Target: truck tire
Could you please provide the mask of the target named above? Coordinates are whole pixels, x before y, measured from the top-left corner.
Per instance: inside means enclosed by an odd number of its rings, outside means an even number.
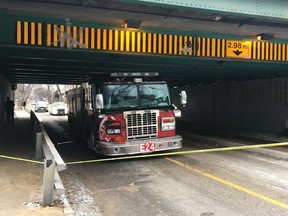
[[[97,149],[95,147],[95,143],[96,145],[94,135],[91,130],[89,132],[88,130],[87,145],[89,150],[92,151],[97,152]]]
[[[70,113],[68,115],[68,123],[70,127],[71,131],[74,131],[74,115]]]

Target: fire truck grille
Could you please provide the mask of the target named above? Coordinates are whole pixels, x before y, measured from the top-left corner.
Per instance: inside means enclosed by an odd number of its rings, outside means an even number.
[[[153,138],[157,137],[158,126],[157,122],[158,112],[156,111],[147,112],[141,111],[135,111],[133,112],[126,112],[127,133],[127,136],[128,140],[134,139],[147,138]]]

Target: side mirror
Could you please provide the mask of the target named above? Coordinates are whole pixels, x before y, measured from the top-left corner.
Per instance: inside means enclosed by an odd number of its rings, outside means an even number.
[[[175,117],[179,117],[180,119],[181,115],[181,110],[176,107],[176,105],[172,104],[172,105],[174,109],[174,111],[173,109]]]
[[[187,103],[187,96],[186,91],[182,90],[180,94],[181,105],[182,104],[184,107]]]
[[[180,118],[181,116],[181,110],[177,109],[175,109],[174,112],[174,114],[176,118]]]
[[[96,97],[96,109],[103,109],[104,108],[104,104],[103,95],[101,94],[97,94]]]

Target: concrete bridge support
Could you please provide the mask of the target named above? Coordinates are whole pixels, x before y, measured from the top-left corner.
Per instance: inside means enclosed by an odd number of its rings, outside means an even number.
[[[11,89],[11,84],[0,72],[0,130],[3,129],[3,128],[5,124],[5,116],[4,103],[6,99],[7,96],[10,96],[11,99],[15,99],[13,97],[13,91]]]
[[[274,133],[276,134],[288,131],[288,78],[273,78],[275,79],[253,80],[237,83],[231,83],[211,85],[196,86],[188,88],[185,88],[188,96],[188,104],[182,111],[182,115],[181,120],[189,121],[199,123],[205,125],[218,126],[231,129],[237,129],[249,131],[269,133]],[[173,89],[172,93],[175,100],[182,89]],[[176,103],[176,106],[181,106]]]

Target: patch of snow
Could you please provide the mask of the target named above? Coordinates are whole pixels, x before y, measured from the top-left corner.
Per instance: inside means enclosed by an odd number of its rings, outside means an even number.
[[[42,203],[39,201],[35,201],[37,202],[25,202],[22,204],[28,208],[42,208]]]
[[[91,195],[91,191],[88,189],[86,187],[82,182],[73,176],[73,178],[68,179],[69,183],[69,186],[67,187],[66,196],[74,212],[75,216],[101,216],[99,208],[95,205],[93,198],[89,195]]]

